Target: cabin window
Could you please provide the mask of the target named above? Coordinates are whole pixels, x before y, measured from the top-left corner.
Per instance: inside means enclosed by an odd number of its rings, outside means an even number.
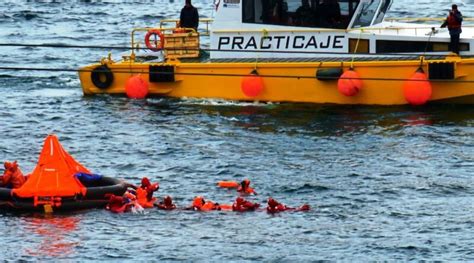
[[[369,26],[371,25],[373,19],[377,12],[377,10],[380,4],[381,4],[381,0],[372,0],[368,2],[362,3],[361,10],[358,15],[354,22],[353,27],[354,28]]]
[[[376,49],[377,53],[392,53],[415,52],[442,52],[449,51],[449,43],[441,42],[433,42],[411,41],[402,41],[380,40],[376,40]],[[469,51],[469,43],[460,43],[459,47],[461,51]]]
[[[389,9],[392,3],[392,1],[390,0],[382,0],[382,2],[380,10],[377,15],[376,20],[375,18],[374,24],[377,24],[382,22],[386,13]]]
[[[244,23],[266,24],[288,26],[327,28],[343,29],[347,28],[360,0],[242,0],[242,19]]]

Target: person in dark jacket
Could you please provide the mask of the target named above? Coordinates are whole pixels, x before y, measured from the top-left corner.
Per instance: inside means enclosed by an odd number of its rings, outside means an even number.
[[[453,53],[459,54],[459,45],[460,35],[462,31],[461,28],[462,23],[463,19],[462,15],[458,8],[456,4],[453,4],[448,16],[444,23],[440,26],[443,28],[447,26],[450,34],[450,51],[455,52]]]
[[[185,28],[192,28],[196,30],[196,32],[199,24],[199,15],[197,9],[191,4],[191,0],[186,0],[185,2],[185,6],[182,8],[180,16],[180,27]]]

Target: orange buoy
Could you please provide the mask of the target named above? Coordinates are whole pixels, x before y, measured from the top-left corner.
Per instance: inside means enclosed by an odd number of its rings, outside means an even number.
[[[353,96],[357,95],[360,90],[361,89],[363,84],[361,79],[360,78],[359,74],[352,69],[349,70],[344,72],[341,76],[338,81],[338,91],[342,94],[346,96]]]
[[[259,76],[257,71],[253,70],[250,74],[250,75],[243,77],[241,83],[241,89],[245,96],[252,98],[259,96],[262,92],[264,88],[263,78]]]
[[[432,94],[432,88],[431,84],[428,80],[427,76],[420,67],[411,78],[405,82],[403,88],[404,94],[406,101],[412,105],[422,105],[426,103],[430,98]]]
[[[141,75],[136,75],[131,77],[127,80],[125,89],[128,97],[134,99],[141,99],[145,98],[148,94],[149,90],[149,85],[147,81],[143,80],[140,76]]]
[[[241,185],[238,182],[234,181],[220,181],[217,183],[218,187],[225,188],[237,188]]]

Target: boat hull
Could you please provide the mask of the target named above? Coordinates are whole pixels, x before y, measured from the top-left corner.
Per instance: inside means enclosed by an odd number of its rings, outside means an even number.
[[[91,79],[91,72],[102,64],[93,64],[80,69],[79,74],[84,95],[107,94],[126,94],[125,88],[127,80],[132,76],[139,74],[143,80],[149,83],[149,95],[182,98],[194,98],[221,99],[239,101],[292,102],[327,104],[362,105],[400,105],[409,104],[404,94],[404,85],[421,65],[425,72],[429,72],[429,64],[450,63],[455,67],[454,79],[430,80],[432,87],[432,95],[428,102],[474,104],[474,59],[454,56],[436,60],[406,60],[336,61],[323,62],[319,61],[309,62],[243,62],[235,61],[221,62],[198,62],[172,61],[167,63],[135,62],[130,61],[106,64],[113,74],[113,81],[108,88],[98,88]],[[354,96],[345,96],[338,91],[338,77],[330,77],[323,80],[316,77],[318,70],[331,69],[340,69],[347,70],[352,66],[359,75],[363,82],[362,89]],[[242,79],[246,76],[250,75],[253,70],[257,70],[263,81],[263,91],[256,96],[248,97],[242,90]],[[167,66],[173,68],[173,80],[162,82],[150,82],[150,67]]]

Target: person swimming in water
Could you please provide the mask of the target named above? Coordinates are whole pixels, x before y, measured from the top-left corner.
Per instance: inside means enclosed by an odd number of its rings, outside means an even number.
[[[217,210],[221,210],[221,208],[219,204],[211,201],[207,201],[201,196],[196,196],[193,201],[192,205],[191,206],[187,208],[187,210],[202,211],[208,211]]]
[[[23,174],[17,163],[17,160],[12,163],[7,161],[4,164],[4,168],[5,168],[4,172],[2,176],[0,176],[0,187],[5,187],[14,189],[19,188],[26,182],[27,178]]]
[[[249,195],[254,194],[252,195],[257,195],[257,194],[254,189],[250,187],[250,180],[246,179],[241,182],[239,187],[237,189],[238,192],[244,194]]]
[[[131,212],[137,210],[143,209],[138,203],[134,194],[128,191],[126,191],[122,196],[118,196],[113,194],[106,194],[106,197],[109,197],[109,201],[105,208],[111,212],[119,214],[122,213]]]
[[[143,177],[141,181],[141,186],[136,189],[136,196],[139,204],[144,208],[150,208],[154,207],[154,204],[157,200],[158,199],[153,197],[153,193],[159,189],[159,184],[157,183],[153,183],[153,185],[147,177]]]
[[[255,211],[260,205],[261,204],[255,203],[251,203],[253,202],[248,201],[241,197],[237,197],[233,204],[232,205],[232,211],[240,212]]]
[[[305,204],[297,208],[292,208],[280,203],[274,199],[270,197],[268,200],[267,205],[267,212],[271,213],[275,213],[287,211],[306,211],[310,210],[310,206],[307,204]]]
[[[173,202],[172,198],[170,196],[166,196],[163,200],[163,201],[155,205],[160,209],[165,210],[172,210],[176,209],[176,205]]]

